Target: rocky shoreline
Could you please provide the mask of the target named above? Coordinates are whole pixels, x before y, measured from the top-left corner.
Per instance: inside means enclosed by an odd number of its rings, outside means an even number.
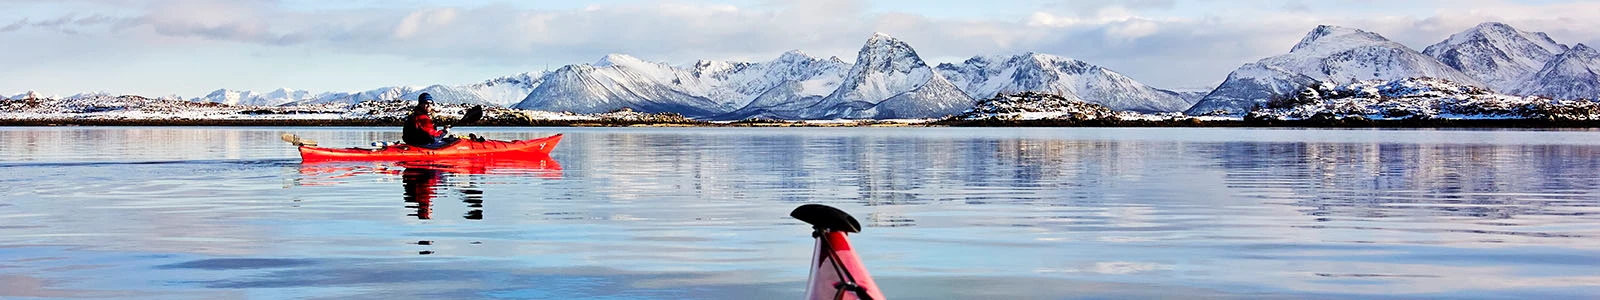
[[[1299,120],[1117,120],[1111,119],[1089,120],[1049,119],[1027,120],[1004,120],[998,119],[964,120],[957,119],[927,120],[796,121],[748,121],[726,122],[693,121],[671,122],[615,120],[534,120],[530,121],[486,120],[469,126],[476,127],[1249,127],[1272,128],[1588,128],[1600,129],[1600,121],[1588,120],[1521,120],[1499,119],[1459,120],[1375,120],[1348,118],[1344,119]],[[49,126],[216,126],[271,127],[276,126],[313,127],[397,127],[402,124],[397,120],[349,119],[184,119],[166,120],[144,119],[113,120],[106,119],[0,119],[0,126],[44,127]]]

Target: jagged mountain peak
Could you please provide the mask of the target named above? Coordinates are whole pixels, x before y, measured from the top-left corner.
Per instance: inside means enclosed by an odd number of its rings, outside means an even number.
[[[851,73],[874,72],[915,73],[919,70],[929,68],[926,63],[909,44],[882,33],[876,33],[867,42],[858,53],[857,59]],[[913,76],[920,77],[914,81],[927,81],[926,77],[933,72]]]
[[[1445,43],[1457,44],[1464,43],[1476,39],[1505,39],[1522,38],[1552,53],[1558,53],[1566,50],[1567,46],[1557,43],[1544,32],[1528,32],[1517,29],[1507,24],[1498,22],[1485,22],[1463,32],[1452,35]]]
[[[935,117],[956,113],[971,106],[972,99],[950,82],[941,76],[919,56],[909,44],[879,32],[869,38],[860,50],[856,61],[832,93],[806,108],[802,118],[912,118]]]
[[[1181,111],[1193,104],[1174,93],[1168,93],[1143,84],[1114,71],[1072,58],[1044,53],[1027,52],[1013,55],[976,56],[957,64],[939,64],[938,71],[974,99],[988,99],[997,95],[1024,92],[1039,92],[1053,94],[1068,99],[1105,105],[1120,110],[1129,110],[1149,112]]]
[[[883,32],[874,32],[872,36],[868,40],[867,45],[873,45],[879,43],[884,43],[899,42],[899,40],[891,35]]]
[[[934,74],[927,65],[907,43],[880,32],[873,35],[860,50],[855,64],[847,75],[855,80],[840,87],[842,92],[860,87],[871,89],[865,98],[879,100],[885,99],[899,93],[891,91],[912,88],[927,82]],[[896,87],[883,86],[872,82],[862,82],[869,77],[897,77],[890,83]]]
[[[1547,63],[1523,85],[1513,90],[1513,94],[1524,95],[1542,96],[1560,99],[1600,99],[1600,52],[1584,44],[1576,44],[1567,51],[1558,55]]]
[[[812,56],[801,50],[796,49],[794,50],[790,50],[783,53],[779,56],[778,61],[787,61],[810,60],[816,60],[815,56]]]
[[[1052,54],[1032,52],[1030,51],[1022,54],[1022,55],[1043,63],[1055,62],[1064,61],[1076,61],[1078,60],[1066,57]]]
[[[1522,31],[1504,23],[1488,22],[1452,35],[1448,38],[1424,49],[1423,53],[1484,83],[1487,87],[1499,91],[1508,91],[1526,85],[1533,75],[1558,54],[1566,51],[1569,47],[1555,42],[1543,33]]]
[[[1592,58],[1600,54],[1600,52],[1597,52],[1594,48],[1590,47],[1582,43],[1580,43],[1575,45],[1569,50],[1562,55],[1563,56],[1580,55],[1584,57]]]
[[[1492,22],[1487,22],[1481,23],[1463,32],[1452,35],[1452,38],[1468,38],[1472,36],[1507,35],[1514,35],[1520,32],[1519,30],[1507,24],[1500,22]]]
[[[1323,50],[1328,50],[1328,48],[1345,48],[1362,44],[1389,43],[1393,42],[1378,34],[1359,29],[1330,25],[1319,25],[1308,34],[1290,50],[1290,53]]]
[[[714,60],[699,60],[689,67],[693,75],[700,77],[708,77],[715,76],[739,69],[749,65],[749,63],[739,62],[733,62]]]
[[[612,67],[614,66],[629,67],[666,65],[661,63],[646,61],[630,55],[613,53],[604,56],[592,65],[596,67]]]
[[[1496,22],[1486,22],[1462,32],[1451,35],[1446,40],[1425,49],[1424,53],[1438,57],[1442,52],[1453,49],[1449,46],[1476,43],[1513,44],[1528,44],[1551,54],[1565,52],[1569,47],[1556,42],[1546,34],[1542,32],[1530,32],[1519,30],[1507,24]]]

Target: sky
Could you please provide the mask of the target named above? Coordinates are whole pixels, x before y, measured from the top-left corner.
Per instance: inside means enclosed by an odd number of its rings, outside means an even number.
[[[597,1],[388,0],[0,0],[0,84],[0,95],[8,96],[31,90],[60,97],[85,92],[197,98],[217,89],[268,91],[284,87],[315,92],[366,90],[386,86],[472,83],[502,76],[594,62],[607,54],[619,53],[682,66],[701,60],[766,61],[790,50],[853,61],[861,45],[876,31],[905,40],[928,62],[957,62],[976,55],[1004,55],[1033,52],[1071,57],[1117,71],[1146,84],[1166,89],[1199,90],[1212,88],[1240,65],[1287,52],[1306,33],[1322,23],[1372,31],[1418,50],[1485,21],[1503,22],[1525,31],[1545,32],[1563,44],[1600,44],[1600,1],[1565,0],[984,0],[750,0],[692,1],[607,0]]]

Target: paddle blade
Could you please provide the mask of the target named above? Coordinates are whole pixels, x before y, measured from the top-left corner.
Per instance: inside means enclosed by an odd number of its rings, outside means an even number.
[[[798,207],[791,212],[790,216],[812,225],[817,228],[835,231],[852,233],[860,231],[861,227],[858,221],[847,213],[834,207],[818,204],[806,204]]]
[[[296,146],[316,146],[317,142],[313,140],[299,138],[299,137],[293,134],[288,133],[284,133],[279,137],[284,141],[290,143]]]
[[[473,106],[467,110],[464,114],[462,118],[458,123],[463,124],[467,124],[474,123],[480,120],[483,116],[483,110],[481,106]]]

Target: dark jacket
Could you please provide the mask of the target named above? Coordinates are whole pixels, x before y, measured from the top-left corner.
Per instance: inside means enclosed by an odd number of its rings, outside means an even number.
[[[440,130],[436,128],[431,119],[426,113],[413,113],[406,118],[402,134],[402,141],[407,144],[417,146],[427,147],[436,145],[446,134],[444,130]]]

